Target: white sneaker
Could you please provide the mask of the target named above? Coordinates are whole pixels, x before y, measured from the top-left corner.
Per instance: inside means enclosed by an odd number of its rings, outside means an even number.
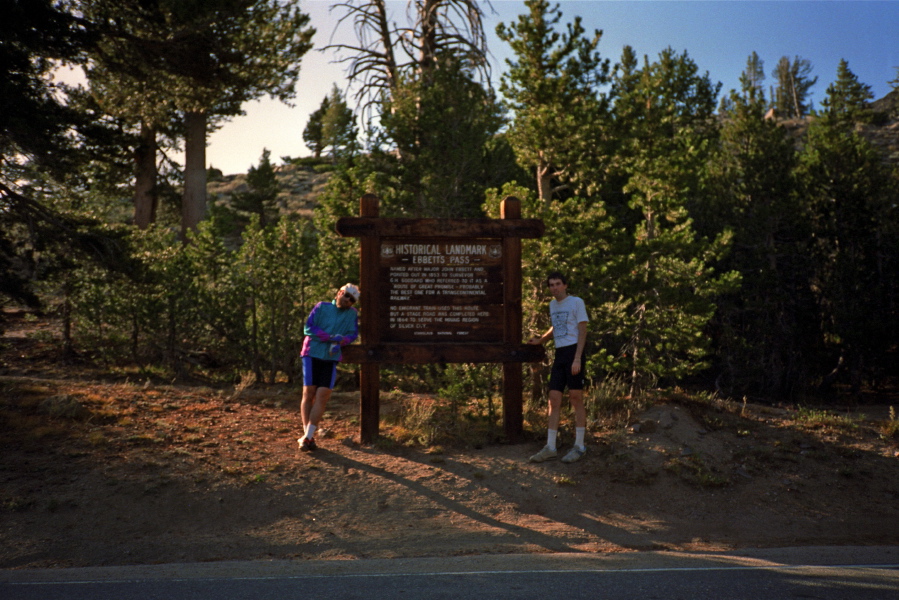
[[[581,459],[586,453],[586,447],[581,447],[575,446],[561,459],[563,463],[572,463],[577,461]]]
[[[557,458],[558,455],[556,450],[553,450],[546,446],[537,453],[530,457],[529,462],[533,462],[538,463]]]

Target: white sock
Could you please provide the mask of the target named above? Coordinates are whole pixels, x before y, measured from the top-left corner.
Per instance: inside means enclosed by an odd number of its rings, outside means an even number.
[[[317,428],[315,425],[309,424],[308,423],[305,433],[305,438],[308,439],[312,439],[314,438],[314,434]]]
[[[556,451],[557,430],[552,429],[548,429],[547,443],[547,447],[551,450]]]
[[[575,429],[576,433],[576,437],[575,446],[582,449],[585,448],[585,437],[586,427],[576,427]]]

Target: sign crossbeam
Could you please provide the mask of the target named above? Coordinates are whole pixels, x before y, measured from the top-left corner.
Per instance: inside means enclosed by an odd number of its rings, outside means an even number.
[[[343,217],[337,222],[337,232],[346,237],[365,237],[369,236],[390,237],[414,237],[423,236],[431,238],[452,237],[466,237],[503,238],[508,237],[529,239],[542,237],[544,229],[542,221],[537,219],[505,219],[499,220],[485,219],[385,219],[374,217]]]
[[[345,347],[343,353],[345,362],[362,364],[371,363],[403,364],[450,363],[517,363],[541,361],[545,355],[542,347],[534,345],[478,344],[467,345],[457,344],[417,344],[411,348],[395,344],[382,344],[378,345],[356,345]]]

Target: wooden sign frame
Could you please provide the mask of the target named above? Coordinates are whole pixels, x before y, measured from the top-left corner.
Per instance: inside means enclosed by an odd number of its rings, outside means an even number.
[[[348,346],[343,351],[345,362],[361,364],[360,436],[363,443],[370,443],[377,438],[379,429],[379,404],[380,364],[467,363],[503,363],[503,420],[506,439],[518,442],[523,430],[522,363],[541,361],[545,355],[543,346],[522,344],[521,239],[542,237],[544,224],[539,219],[521,219],[520,200],[511,196],[501,201],[501,219],[388,219],[379,217],[379,199],[374,194],[366,194],[360,200],[360,216],[339,218],[336,228],[340,236],[360,238],[361,344]],[[472,240],[501,248],[501,297],[498,301],[501,308],[501,324],[491,335],[501,332],[497,340],[465,342],[452,333],[465,334],[464,325],[457,331],[446,331],[446,339],[430,339],[420,343],[407,340],[397,341],[385,332],[384,320],[391,312],[389,295],[385,294],[381,255],[382,243],[402,243],[407,240],[413,243],[438,245],[442,242]]]

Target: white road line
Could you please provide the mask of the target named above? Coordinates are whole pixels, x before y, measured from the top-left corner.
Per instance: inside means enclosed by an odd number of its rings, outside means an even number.
[[[31,582],[0,582],[0,585],[20,586],[78,585],[101,584],[135,584],[162,580],[172,582],[249,581],[284,580],[377,578],[402,577],[435,577],[492,575],[601,574],[690,572],[739,571],[789,571],[831,569],[850,570],[899,570],[899,564],[869,564],[865,565],[781,565],[747,566],[679,567],[641,568],[577,569],[503,570],[430,572],[416,573],[375,573],[286,575],[282,576],[230,577],[165,578],[161,577],[140,579],[51,581]]]

